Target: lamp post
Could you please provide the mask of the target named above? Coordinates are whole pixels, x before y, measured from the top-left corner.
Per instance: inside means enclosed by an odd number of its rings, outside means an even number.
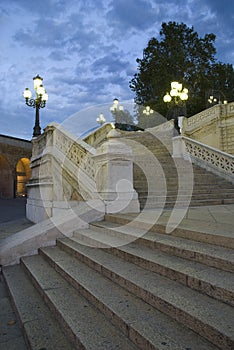
[[[170,93],[167,92],[165,96],[164,94],[163,101],[168,104],[172,103],[173,113],[174,124],[175,128],[178,132],[180,135],[180,129],[178,121],[180,110],[181,108],[185,108],[185,102],[188,98],[188,89],[182,87],[182,84],[176,81],[172,81],[174,82],[171,82],[171,89]]]
[[[212,94],[209,97],[208,101],[208,105],[211,105],[212,106],[216,104],[227,104],[228,102],[226,98],[225,97],[225,96],[222,91],[218,90],[212,90]],[[222,94],[223,99],[222,101],[221,96]],[[218,97],[217,99],[217,95],[218,93]]]
[[[116,97],[113,101],[113,105],[110,108],[110,110],[114,118],[114,122],[117,124],[121,124],[123,119],[123,113],[124,113],[123,111],[124,109],[122,105],[119,105],[119,101]]]
[[[41,130],[39,116],[39,112],[40,108],[44,108],[46,106],[46,102],[48,99],[48,95],[45,90],[42,83],[43,79],[38,75],[33,78],[34,84],[34,89],[36,93],[36,96],[33,100],[31,91],[27,88],[25,88],[23,95],[25,99],[25,103],[29,106],[35,108],[36,113],[35,114],[35,125],[33,129],[33,137],[37,137],[41,134]]]
[[[97,123],[101,125],[105,123],[106,121],[106,120],[103,113],[100,113],[99,117],[96,118]]]
[[[123,106],[119,106],[119,102],[118,98],[116,98],[113,100],[113,104],[110,108],[110,110],[113,114],[113,112],[117,112],[119,109],[119,111],[123,111],[124,107],[123,109]]]
[[[151,106],[145,106],[147,107],[143,110],[143,114],[147,115],[148,117],[151,113],[152,114],[155,112],[149,107]]]

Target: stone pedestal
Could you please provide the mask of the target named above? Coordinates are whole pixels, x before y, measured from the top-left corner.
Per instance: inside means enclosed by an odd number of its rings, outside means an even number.
[[[113,128],[108,134],[108,141],[103,144],[98,148],[95,156],[94,157],[96,165],[96,181],[97,191],[100,199],[104,201],[106,209],[106,213],[112,213],[139,212],[140,208],[137,194],[133,187],[133,156],[131,148],[124,143],[120,138],[121,134]]]
[[[177,137],[173,137],[173,153],[172,157],[175,158],[182,158],[186,160],[190,160],[190,156],[186,150],[186,146],[184,140],[183,141],[183,136],[175,136]]]

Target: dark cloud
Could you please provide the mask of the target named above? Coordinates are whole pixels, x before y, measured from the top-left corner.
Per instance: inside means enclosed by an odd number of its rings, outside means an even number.
[[[112,73],[119,72],[119,74],[124,71],[126,71],[129,66],[129,62],[125,59],[121,59],[119,56],[114,53],[110,53],[96,60],[95,61],[92,65],[92,69],[97,73],[102,72]]]
[[[22,0],[8,0],[7,2],[7,6],[12,6],[16,7],[21,8],[30,13],[35,14],[46,16],[50,15],[48,14],[53,14],[64,11],[69,4],[67,4],[71,1],[63,0],[42,0],[38,1],[32,0],[34,1]]]
[[[112,26],[119,31],[128,35],[128,31],[132,29],[145,30],[151,26],[152,26],[156,19],[157,12],[153,8],[150,1],[138,0],[139,1],[133,0],[119,0],[117,1],[113,0],[111,3],[111,10],[107,13],[108,23]]]
[[[223,1],[217,0],[205,0],[204,2],[208,5],[212,12],[216,13],[219,17],[230,18],[234,19],[233,6],[233,2],[229,0],[221,0]]]

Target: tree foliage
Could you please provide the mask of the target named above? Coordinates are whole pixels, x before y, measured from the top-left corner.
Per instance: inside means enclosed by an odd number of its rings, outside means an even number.
[[[129,111],[127,110],[118,110],[114,111],[111,111],[115,124],[116,123],[128,124],[133,125],[134,123],[133,117]]]
[[[135,92],[135,103],[146,106],[147,104],[153,109],[163,115],[167,115],[167,107],[163,100],[165,93],[170,91],[170,85],[171,81],[178,81],[189,90],[189,99],[187,102],[187,116],[191,116],[206,108],[208,95],[213,91],[221,91],[224,96],[230,101],[232,99],[234,91],[234,73],[233,66],[229,64],[225,64],[216,61],[215,57],[216,51],[214,44],[216,38],[214,34],[207,34],[203,37],[199,37],[197,32],[194,31],[193,27],[189,28],[183,23],[170,22],[163,23],[160,32],[160,40],[153,37],[149,41],[147,46],[143,51],[143,59],[137,59],[138,67],[138,71],[130,82],[130,89]]]

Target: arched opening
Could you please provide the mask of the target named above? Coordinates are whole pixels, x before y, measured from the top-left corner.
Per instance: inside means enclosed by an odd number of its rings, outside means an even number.
[[[18,162],[16,168],[16,196],[19,197],[26,197],[27,195],[27,189],[26,185],[29,180],[31,176],[30,160],[27,158],[21,158]]]
[[[6,199],[13,198],[14,194],[14,187],[13,178],[9,163],[5,157],[0,155],[0,198],[2,199]]]

